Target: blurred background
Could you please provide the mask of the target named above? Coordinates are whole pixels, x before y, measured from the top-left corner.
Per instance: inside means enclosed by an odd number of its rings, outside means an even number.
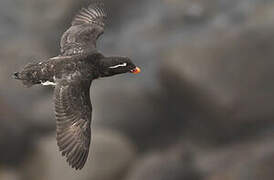
[[[57,55],[59,51],[59,41],[62,34],[70,25],[71,19],[80,8],[88,4],[88,0],[0,0],[0,7],[0,164],[0,180],[53,180],[57,179],[102,180],[272,180],[274,176],[274,86],[273,82],[274,70],[274,1],[270,0],[112,0],[105,1],[109,16],[105,33],[98,42],[98,49],[106,55],[118,55],[129,56],[142,69],[142,73],[137,75],[127,74],[94,81],[91,88],[91,99],[93,106],[92,142],[88,160],[82,171],[72,170],[58,151],[55,136],[55,122],[53,110],[52,88],[36,86],[30,89],[23,87],[21,83],[11,79],[11,74],[21,68],[28,62],[35,62]]]

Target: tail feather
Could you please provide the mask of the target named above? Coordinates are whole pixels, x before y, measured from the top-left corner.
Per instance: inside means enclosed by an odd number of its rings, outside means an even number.
[[[19,79],[20,81],[19,72],[14,72],[12,76],[13,79]]]
[[[40,75],[41,65],[36,63],[29,63],[24,67],[22,71],[18,72],[14,72],[12,76],[12,78],[19,80],[22,80],[22,83],[27,87],[31,87],[32,85],[39,84],[41,82],[40,79]]]
[[[15,72],[14,74],[13,72],[12,78],[18,80],[22,80],[23,85],[26,87],[30,87],[36,83],[31,82],[33,81],[23,79],[20,73],[19,72]]]

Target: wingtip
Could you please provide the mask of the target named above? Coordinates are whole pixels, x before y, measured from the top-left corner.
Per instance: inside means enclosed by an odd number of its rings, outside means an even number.
[[[105,21],[107,16],[105,8],[104,3],[103,1],[96,0],[91,2],[90,2],[88,6],[86,8],[82,8],[75,16],[72,22],[72,25],[79,25],[83,23],[91,23],[96,24],[103,27],[105,26]]]
[[[87,153],[80,153],[76,156],[78,156],[77,159],[73,160],[72,161],[69,157],[65,157],[67,158],[66,162],[67,161],[70,167],[76,170],[80,170],[83,169],[83,168],[86,163],[87,159]],[[72,157],[75,158],[77,157]]]
[[[61,153],[65,158],[70,167],[76,170],[81,170],[84,166],[87,160],[88,151],[81,149],[81,147],[76,145],[77,141],[74,141],[72,137],[68,136],[62,136],[62,135],[57,133],[57,144]]]

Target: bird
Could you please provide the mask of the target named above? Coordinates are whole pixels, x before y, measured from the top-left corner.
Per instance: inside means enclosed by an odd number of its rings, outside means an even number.
[[[114,56],[107,57],[97,50],[96,45],[96,40],[104,33],[105,23],[107,17],[104,2],[97,0],[91,2],[87,7],[83,8],[75,15],[69,28],[62,35],[60,43],[60,52],[57,56],[43,60],[38,63],[29,63],[18,72],[13,73],[13,78],[22,81],[24,86],[29,87],[39,84],[44,85],[49,85],[54,87],[54,105],[56,124],[56,139],[59,150],[71,167],[77,170],[82,169],[86,163],[89,152],[91,137],[91,129],[92,107],[90,97],[90,87],[93,80],[97,79],[125,73],[130,73],[137,74],[141,72],[140,68],[135,65],[130,58],[126,57]]]

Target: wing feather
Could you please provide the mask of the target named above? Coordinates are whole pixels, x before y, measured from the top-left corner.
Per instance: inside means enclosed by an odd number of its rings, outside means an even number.
[[[84,54],[96,49],[96,42],[99,36],[104,33],[105,20],[107,16],[104,9],[104,4],[98,0],[93,2],[86,8],[82,8],[75,16],[72,22],[71,26],[62,36],[60,44],[61,48],[61,55],[75,55]]]
[[[71,80],[63,79],[57,82],[54,93],[55,99],[55,108],[57,136],[57,142],[59,149],[66,158],[69,165],[76,169],[82,169],[87,159],[89,150],[91,134],[90,133],[91,114],[92,110],[90,101],[89,90],[90,82],[81,82],[81,80],[76,78],[75,80]]]

